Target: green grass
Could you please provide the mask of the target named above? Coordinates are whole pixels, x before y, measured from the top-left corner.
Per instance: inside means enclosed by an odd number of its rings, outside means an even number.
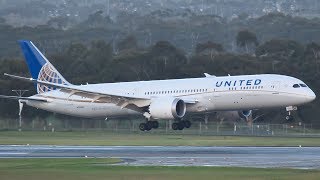
[[[243,179],[286,179],[290,180],[307,179],[319,179],[320,175],[320,170],[305,170],[283,169],[269,169],[247,168],[212,167],[142,167],[120,166],[112,166],[109,164],[120,161],[116,159],[96,159],[84,158],[82,159],[1,159],[0,164],[0,179],[7,180],[7,179],[14,180],[22,179],[25,180],[58,180],[75,180],[90,179],[94,180],[105,179],[137,179],[141,180],[148,179],[155,180],[162,179],[175,180],[180,179],[184,180],[199,179],[222,179],[226,180]]]
[[[0,134],[0,144],[4,145],[7,144],[19,144],[24,145],[28,144],[33,145],[91,145],[128,146],[132,145],[143,146],[155,146],[159,145],[172,146],[300,146],[298,145],[307,146],[320,146],[320,138],[302,137],[296,138],[298,137],[250,137],[228,136],[210,136],[188,135],[167,135],[146,133],[136,134],[118,134],[102,132],[29,132],[2,131]]]

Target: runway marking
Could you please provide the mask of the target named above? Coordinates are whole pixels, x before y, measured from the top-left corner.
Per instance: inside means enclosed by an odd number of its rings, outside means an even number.
[[[29,153],[27,153],[13,152],[0,152],[0,155],[25,155]]]

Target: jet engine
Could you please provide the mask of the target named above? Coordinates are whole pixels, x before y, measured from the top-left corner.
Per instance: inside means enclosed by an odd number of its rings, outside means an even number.
[[[149,107],[149,112],[152,118],[157,119],[173,119],[180,118],[184,117],[184,116],[186,112],[186,105],[184,101],[178,98],[171,97],[173,98],[160,98],[154,99],[151,103]]]

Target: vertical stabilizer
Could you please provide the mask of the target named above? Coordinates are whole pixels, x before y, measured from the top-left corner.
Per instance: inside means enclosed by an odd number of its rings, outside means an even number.
[[[65,79],[55,68],[39,50],[31,41],[24,40],[20,40],[19,43],[23,52],[26,61],[30,72],[33,79],[60,84],[70,85],[68,84],[71,84],[67,81]],[[39,93],[47,92],[51,90],[55,90],[55,88],[44,85],[37,84],[36,86],[38,94]]]

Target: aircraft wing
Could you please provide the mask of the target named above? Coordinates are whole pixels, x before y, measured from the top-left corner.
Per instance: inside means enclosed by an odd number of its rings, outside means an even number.
[[[89,98],[93,99],[92,100],[92,102],[98,101],[100,102],[113,103],[123,108],[131,104],[133,104],[139,107],[141,107],[148,106],[150,103],[150,99],[136,97],[125,95],[121,95],[109,93],[103,93],[98,91],[88,90],[81,86],[71,85],[58,84],[44,81],[38,80],[32,78],[28,78],[14,75],[12,75],[5,73],[4,75],[15,79],[19,79],[25,81],[32,82],[57,88],[61,91],[67,93],[71,94],[70,95],[69,97],[73,95],[77,95]]]
[[[138,111],[138,109],[128,105],[134,105],[138,107],[139,108],[144,107],[150,105],[152,99],[137,97],[127,95],[123,95],[108,93],[99,92],[99,91],[88,90],[81,86],[71,85],[58,84],[44,81],[38,80],[32,78],[28,78],[14,75],[6,74],[6,73],[3,75],[13,78],[36,83],[53,87],[60,89],[60,91],[70,94],[70,96],[69,97],[73,95],[77,95],[89,98],[91,98],[93,103],[94,102],[96,101],[116,104],[122,108],[127,108]],[[193,99],[189,99],[181,98],[188,104],[193,104],[198,102],[199,101]]]

